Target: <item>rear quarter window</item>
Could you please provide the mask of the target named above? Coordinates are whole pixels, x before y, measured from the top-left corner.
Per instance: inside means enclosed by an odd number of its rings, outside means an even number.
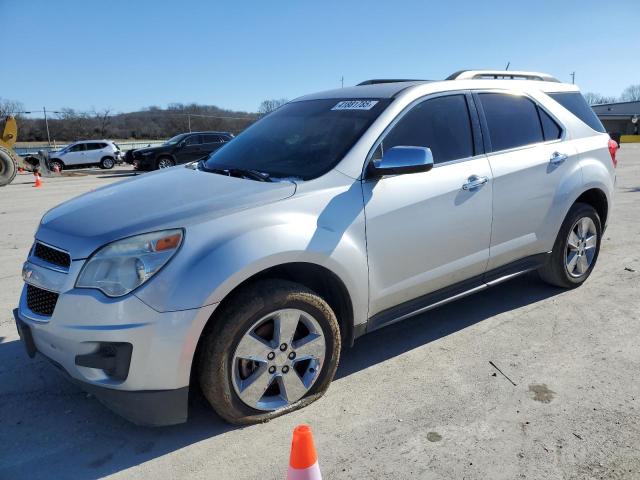
[[[605,133],[606,131],[599,119],[583,97],[579,92],[558,92],[556,93],[547,93],[550,97],[559,103],[594,130],[598,132]]]

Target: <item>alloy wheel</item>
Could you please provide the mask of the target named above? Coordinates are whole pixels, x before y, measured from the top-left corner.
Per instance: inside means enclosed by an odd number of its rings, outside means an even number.
[[[323,365],[326,353],[325,339],[319,323],[313,316],[299,309],[281,309],[267,315],[256,322],[248,329],[239,342],[233,355],[231,376],[234,389],[243,403],[256,410],[271,411],[284,407],[298,401],[311,389],[318,377]]]
[[[166,158],[162,158],[158,163],[158,168],[162,169],[165,168],[169,168],[173,166],[173,162],[170,159]]]
[[[569,275],[574,278],[578,278],[584,275],[589,269],[595,256],[598,238],[596,226],[592,219],[588,217],[584,217],[577,220],[571,229],[567,241],[565,266]]]

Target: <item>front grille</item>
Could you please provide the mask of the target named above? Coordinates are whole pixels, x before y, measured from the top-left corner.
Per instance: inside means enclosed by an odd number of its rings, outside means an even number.
[[[34,256],[39,258],[49,263],[57,265],[66,268],[70,266],[71,262],[70,255],[67,253],[53,248],[39,242],[36,242],[34,250]]]
[[[27,306],[34,313],[45,316],[50,316],[52,315],[56,305],[58,297],[58,293],[51,292],[31,285],[27,285]]]

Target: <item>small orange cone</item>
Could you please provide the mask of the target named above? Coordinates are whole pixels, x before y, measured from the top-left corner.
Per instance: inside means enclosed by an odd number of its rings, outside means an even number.
[[[311,429],[309,425],[302,424],[297,426],[293,432],[289,466],[287,474],[287,480],[320,480],[322,479]]]
[[[24,169],[22,167],[18,167],[18,174],[22,174],[24,173]]]
[[[35,183],[33,186],[37,188],[43,187],[42,186],[43,184],[40,177],[39,173],[35,172],[37,173],[34,173],[35,177]]]

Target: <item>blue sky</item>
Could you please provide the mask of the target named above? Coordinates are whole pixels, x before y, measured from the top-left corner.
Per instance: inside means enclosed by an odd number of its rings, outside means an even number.
[[[0,0],[0,16],[3,27],[3,66],[0,78],[0,97],[21,101],[28,109],[69,107],[81,110],[109,108],[128,112],[150,105],[164,106],[171,102],[214,104],[224,108],[255,111],[263,99],[295,96],[340,86],[341,75],[348,86],[368,78],[398,77],[440,79],[457,70],[467,68],[503,68],[509,60],[511,68],[544,71],[570,82],[570,73],[576,70],[576,82],[583,90],[618,96],[627,85],[640,82],[639,0],[542,0],[532,1],[474,0],[420,1],[416,0],[370,1],[292,1],[276,0],[221,2],[217,1],[69,0]]]

